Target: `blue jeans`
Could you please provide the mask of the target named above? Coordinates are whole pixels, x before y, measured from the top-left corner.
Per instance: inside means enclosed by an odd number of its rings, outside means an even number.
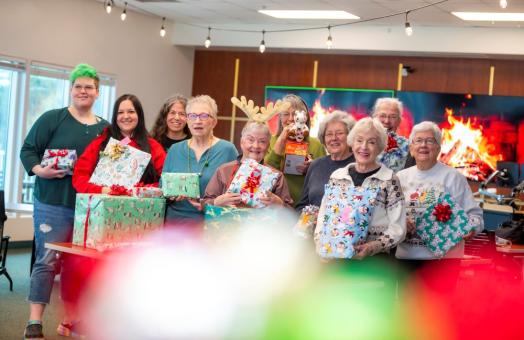
[[[36,258],[30,280],[30,289],[28,299],[29,303],[47,304],[49,303],[55,275],[59,266],[59,261],[57,252],[44,247],[45,242],[70,242],[72,238],[73,225],[74,221],[74,208],[57,205],[51,205],[42,203],[35,199],[34,202],[34,216],[35,248]],[[64,274],[67,274],[68,266],[64,265],[62,269],[62,281]]]

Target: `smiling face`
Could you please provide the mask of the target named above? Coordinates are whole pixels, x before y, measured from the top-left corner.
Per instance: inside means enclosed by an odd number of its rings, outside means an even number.
[[[370,129],[356,132],[353,142],[352,148],[357,163],[364,166],[368,166],[376,164],[376,159],[381,151],[379,145],[379,136],[377,132],[374,128]]]
[[[417,164],[422,163],[434,165],[436,163],[441,149],[436,140],[431,130],[416,132],[410,145],[410,153],[414,158]]]
[[[240,145],[243,154],[243,158],[248,158],[261,162],[264,157],[269,146],[269,138],[267,134],[264,130],[260,129],[253,128],[244,135],[241,139]]]
[[[294,108],[290,107],[289,106],[288,110],[284,111],[280,113],[280,120],[282,127],[284,127],[290,125],[294,123],[295,111],[296,111]]]
[[[74,82],[71,88],[71,95],[72,105],[78,110],[90,110],[94,104],[95,100],[98,98],[99,92],[96,86],[95,80],[93,78],[85,77],[78,77]]]
[[[132,136],[133,132],[138,124],[138,115],[133,104],[130,100],[125,100],[120,103],[117,116],[117,124],[123,136]]]
[[[188,118],[188,125],[192,136],[196,137],[200,137],[211,136],[213,130],[217,123],[216,118],[212,114],[211,108],[207,104],[203,103],[194,103],[191,108],[191,112],[187,112]]]
[[[187,123],[187,117],[184,105],[180,102],[175,102],[171,107],[166,117],[166,121],[168,130],[172,132],[178,132],[182,131]]]
[[[375,118],[379,119],[383,126],[389,131],[396,131],[400,123],[400,112],[398,112],[398,106],[394,103],[389,102],[385,102],[378,107],[375,112]]]
[[[340,155],[345,153],[349,151],[349,147],[347,143],[347,137],[348,133],[346,125],[342,122],[338,121],[327,123],[324,135],[324,141],[327,150],[329,154],[334,155]]]

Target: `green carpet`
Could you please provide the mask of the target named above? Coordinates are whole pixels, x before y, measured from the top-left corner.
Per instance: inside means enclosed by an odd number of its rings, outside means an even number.
[[[5,276],[0,276],[0,340],[23,339],[23,333],[29,314],[29,308],[26,300],[29,289],[30,278],[29,273],[31,254],[31,249],[22,248],[20,249],[9,249],[6,264],[7,269],[13,281],[13,292],[9,291],[9,282]],[[59,317],[60,311],[59,290],[58,281],[54,285],[51,303],[46,309],[44,316],[44,333],[47,340],[60,339],[66,339],[56,334],[56,328],[60,319]]]

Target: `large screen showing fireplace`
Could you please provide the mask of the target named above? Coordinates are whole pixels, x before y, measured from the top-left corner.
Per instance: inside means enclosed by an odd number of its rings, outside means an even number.
[[[406,134],[413,124],[426,120],[433,121],[439,125],[443,132],[443,142],[440,160],[456,168],[471,180],[483,181],[490,173],[496,169],[498,161],[524,163],[524,97],[498,96],[417,92],[398,92],[397,96],[404,104],[403,116],[406,123],[403,127]]]

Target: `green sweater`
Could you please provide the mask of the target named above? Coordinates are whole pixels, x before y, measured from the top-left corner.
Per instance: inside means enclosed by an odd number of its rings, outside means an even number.
[[[44,153],[46,149],[63,149],[76,150],[77,156],[80,157],[87,145],[97,136],[102,132],[103,128],[110,123],[102,119],[98,123],[91,125],[83,124],[76,120],[66,108],[51,110],[42,114],[32,126],[27,136],[21,149],[20,156],[23,165],[25,169],[30,176],[34,175],[32,169],[35,165],[40,164]],[[62,178],[46,179],[37,176],[35,181],[34,196],[37,200],[45,204],[58,205],[74,208],[76,192],[72,185],[72,176],[66,176]]]
[[[285,176],[289,189],[291,195],[295,204],[299,201],[305,181],[305,175],[299,175],[285,174]],[[284,159],[284,155],[280,155],[276,154],[273,148],[278,136],[272,136],[270,142],[270,146],[264,160],[266,164],[283,171]],[[309,137],[305,141],[309,143],[308,148],[308,154],[312,155],[312,159],[316,159],[327,155],[324,147],[317,138]]]

